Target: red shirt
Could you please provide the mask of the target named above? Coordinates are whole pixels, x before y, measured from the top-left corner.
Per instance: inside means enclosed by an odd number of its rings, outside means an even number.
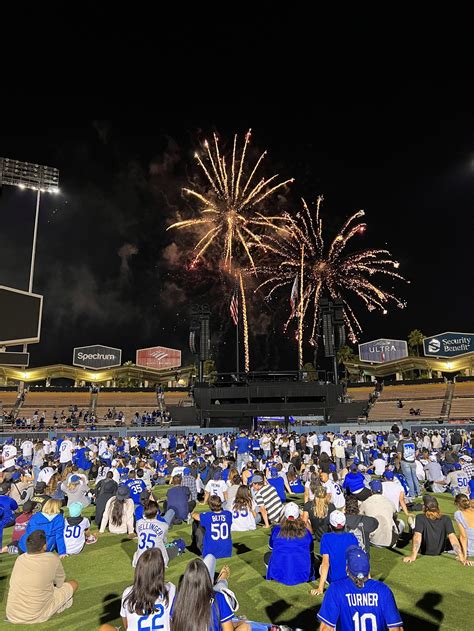
[[[23,535],[24,535],[26,531],[27,525],[32,516],[32,513],[22,513],[16,518],[12,534],[12,543],[18,542]]]

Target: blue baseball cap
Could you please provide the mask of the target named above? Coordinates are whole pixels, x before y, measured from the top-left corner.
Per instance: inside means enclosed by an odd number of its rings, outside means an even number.
[[[461,470],[462,468],[461,464],[457,462],[457,463],[454,464],[454,469],[457,470]]]
[[[384,477],[388,480],[393,480],[394,478],[394,472],[390,470],[388,470],[384,472]]]
[[[185,475],[189,475],[191,470],[190,469],[189,467],[185,467],[183,471],[184,476]]]
[[[11,477],[12,480],[15,481],[21,478],[21,473],[17,471],[13,473]]]
[[[357,457],[356,456],[353,460],[353,464],[354,464],[358,465],[360,462],[359,458]]]
[[[82,479],[77,475],[73,474],[69,479],[69,481],[73,483],[76,482],[78,482]]]
[[[382,491],[383,489],[381,480],[377,479],[376,480],[372,480],[370,483],[370,487],[373,492],[376,493],[382,493]]]
[[[329,471],[332,472],[336,472],[337,470],[336,465],[334,463],[330,463],[329,466]]]
[[[364,578],[368,576],[370,572],[370,564],[369,559],[365,551],[359,547],[354,545],[348,547],[346,551],[346,561],[348,570],[351,575],[357,578]]]

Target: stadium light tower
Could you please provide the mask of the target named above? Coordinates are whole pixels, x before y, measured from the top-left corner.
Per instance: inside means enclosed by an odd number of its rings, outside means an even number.
[[[55,168],[27,162],[22,162],[17,160],[0,157],[0,186],[7,185],[15,186],[21,189],[37,190],[35,219],[28,291],[32,293],[35,264],[37,236],[41,193],[47,192],[54,194],[59,194],[59,170]]]

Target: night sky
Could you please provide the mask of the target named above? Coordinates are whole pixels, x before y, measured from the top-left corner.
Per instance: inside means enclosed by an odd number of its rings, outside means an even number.
[[[148,95],[128,92],[126,100],[61,93],[40,101],[34,114],[26,116],[14,108],[0,123],[0,155],[55,166],[60,170],[61,196],[42,196],[34,292],[45,294],[45,306],[41,343],[30,347],[32,365],[72,361],[72,347],[100,343],[124,349],[123,360],[134,359],[134,349],[158,344],[181,348],[187,361],[188,311],[192,302],[209,300],[213,306],[213,351],[221,370],[233,365],[233,331],[228,318],[228,296],[212,272],[197,279],[185,271],[187,243],[179,234],[164,231],[179,212],[190,216],[193,207],[181,196],[181,188],[197,177],[193,154],[201,141],[216,129],[223,139],[253,128],[252,145],[269,151],[264,173],[297,178],[280,203],[283,208],[297,208],[301,195],[310,200],[323,193],[325,225],[336,229],[349,214],[361,208],[366,211],[367,232],[353,241],[363,247],[389,247],[411,285],[396,283],[396,291],[408,301],[405,311],[392,307],[388,315],[368,314],[356,300],[352,303],[364,329],[361,342],[383,336],[405,339],[411,329],[419,328],[427,335],[449,330],[473,332],[472,214],[474,187],[474,114],[469,93],[471,76],[447,79],[423,77],[387,78],[375,81],[352,74],[349,79],[306,77],[302,85],[296,75],[269,82],[268,89],[232,88],[231,79],[221,93],[207,77],[196,94],[197,76],[174,92],[169,83],[171,73],[159,77]],[[0,283],[23,289],[27,288],[34,215],[34,193],[5,187],[0,198]],[[252,306],[252,368],[295,368],[296,344],[280,334],[289,299],[286,291],[276,312],[255,299]],[[173,68],[178,69],[180,61],[173,57]],[[313,353],[308,346],[306,360],[310,361]]]

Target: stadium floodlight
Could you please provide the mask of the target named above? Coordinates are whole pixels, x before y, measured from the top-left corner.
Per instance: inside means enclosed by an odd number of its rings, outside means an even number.
[[[41,193],[47,192],[53,194],[59,194],[59,169],[52,167],[0,157],[0,188],[4,185],[16,186],[21,189],[37,190],[36,208],[32,250],[28,291],[31,293],[33,289],[33,282],[35,263],[37,235]]]

